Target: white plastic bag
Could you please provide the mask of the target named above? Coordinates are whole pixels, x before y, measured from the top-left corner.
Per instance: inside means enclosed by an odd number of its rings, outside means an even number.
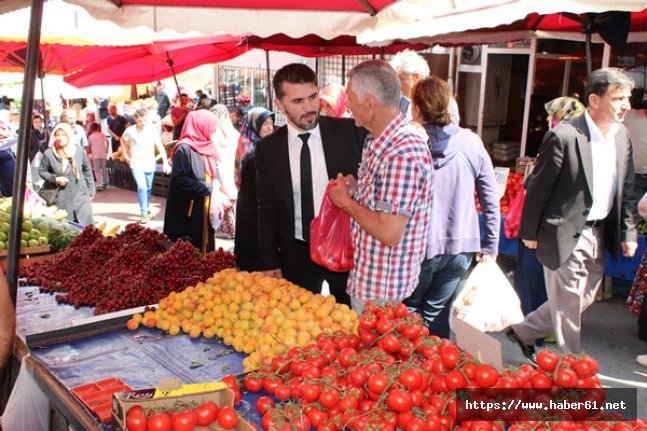
[[[645,193],[640,200],[637,205],[639,214],[644,218],[647,219],[647,193]]]
[[[46,430],[49,425],[49,400],[45,394],[40,388],[33,377],[26,368],[27,356],[22,361],[20,371],[2,416],[0,418],[0,424],[4,430],[21,431]]]
[[[222,193],[220,190],[220,184],[217,180],[212,183],[213,188],[210,199],[209,212],[209,220],[213,229],[217,231],[221,224],[224,216],[224,208],[222,204],[222,199],[221,197]]]
[[[450,324],[453,328],[453,319],[460,319],[484,332],[498,332],[512,325],[520,323],[524,320],[519,298],[505,275],[495,262],[480,262],[475,267],[466,281],[464,287],[453,302],[450,318]]]

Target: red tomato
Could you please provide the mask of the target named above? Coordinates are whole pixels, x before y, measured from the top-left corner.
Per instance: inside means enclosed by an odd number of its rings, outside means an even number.
[[[401,348],[401,344],[397,337],[393,333],[389,333],[384,336],[379,342],[379,344],[386,352],[391,353],[395,353],[399,352]]]
[[[368,390],[374,393],[379,394],[383,393],[387,387],[389,380],[387,376],[383,374],[374,374],[368,378]]]
[[[173,417],[172,422],[174,431],[192,431],[195,427],[197,423],[196,417],[193,411],[186,410],[182,412],[176,413]]]
[[[126,426],[129,431],[146,431],[147,420],[145,415],[141,406],[133,406],[133,407],[129,409],[126,415]],[[139,407],[139,409],[135,408]]]
[[[427,431],[428,429],[426,422],[422,419],[417,417],[412,417],[407,423],[405,429],[405,431]]]
[[[267,393],[274,394],[276,388],[278,384],[278,380],[274,377],[267,376],[263,378],[263,388]]]
[[[562,368],[557,371],[556,379],[555,377],[555,383],[559,386],[565,388],[574,388],[577,384],[578,376],[576,372],[569,368]]]
[[[353,385],[357,387],[362,387],[366,382],[368,378],[368,374],[361,368],[356,368],[351,370],[348,376],[348,378]]]
[[[321,391],[318,385],[303,383],[300,388],[299,393],[301,399],[309,403],[312,402],[317,401],[320,395]]]
[[[256,408],[260,415],[264,415],[272,406],[273,408],[275,404],[272,398],[268,396],[262,396],[257,399],[256,404]]]
[[[236,390],[240,390],[241,388],[236,376],[232,375],[226,375],[221,378],[222,382],[226,384],[229,388],[235,391]]]
[[[172,427],[172,423],[171,419],[169,415],[165,413],[162,413],[151,416],[149,419],[148,417],[147,426],[147,431],[170,431]]]
[[[387,406],[392,410],[396,412],[401,413],[411,410],[413,403],[412,395],[409,393],[399,389],[394,389],[389,391],[386,402]]]
[[[291,392],[290,388],[282,384],[280,384],[275,387],[274,394],[277,398],[278,400],[283,401],[287,400],[291,396]]]
[[[537,352],[536,358],[538,367],[545,371],[550,372],[554,370],[558,362],[559,358],[557,354],[547,349],[543,349]]]
[[[475,379],[477,384],[482,388],[489,388],[495,385],[499,378],[499,375],[496,369],[490,365],[486,364],[480,364],[477,369]]]
[[[464,388],[467,382],[461,371],[453,370],[446,374],[445,381],[446,385],[449,390],[453,391],[460,388]]]
[[[352,367],[356,364],[359,359],[359,355],[356,349],[352,347],[345,347],[339,352],[338,356],[338,360],[340,364],[343,368],[348,369]]]
[[[441,354],[442,362],[447,369],[454,369],[460,359],[460,353],[457,346],[450,345],[449,346],[441,347]]]
[[[256,376],[252,374],[248,374],[244,377],[243,383],[247,391],[252,392],[259,392],[263,387],[263,383],[262,378]]]
[[[386,318],[381,318],[377,321],[376,326],[377,332],[381,335],[385,334],[393,329],[394,325],[393,325],[392,321]]]
[[[322,392],[321,393],[318,400],[321,405],[326,408],[330,409],[336,406],[339,402],[341,398],[339,391],[334,388],[332,388]]]
[[[531,377],[530,381],[533,388],[542,389],[551,388],[553,385],[551,379],[547,375],[542,372],[537,372]]]
[[[579,377],[584,379],[590,377],[594,376],[598,372],[599,366],[597,360],[591,357],[585,357],[578,360],[574,365],[574,369]]]
[[[201,405],[200,405],[193,410],[195,414],[198,425],[205,426],[210,424],[216,421],[219,409],[215,403],[211,401],[207,401]]]
[[[322,424],[327,423],[328,416],[326,412],[319,409],[313,406],[308,406],[311,408],[304,410],[311,423],[312,427],[318,427]]]
[[[228,429],[233,429],[238,422],[238,416],[235,410],[232,406],[226,406],[219,410],[217,421],[221,428]]]

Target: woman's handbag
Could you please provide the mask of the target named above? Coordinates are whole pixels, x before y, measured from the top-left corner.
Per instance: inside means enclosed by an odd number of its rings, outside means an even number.
[[[52,185],[51,183],[45,182],[38,192],[38,194],[45,202],[49,206],[55,204],[58,195],[59,189],[57,185]]]

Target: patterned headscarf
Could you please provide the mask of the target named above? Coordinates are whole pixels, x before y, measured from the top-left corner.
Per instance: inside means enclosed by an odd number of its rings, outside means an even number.
[[[241,178],[240,173],[243,161],[247,155],[255,151],[256,142],[260,139],[260,130],[264,122],[270,117],[274,119],[275,114],[264,108],[256,107],[249,110],[244,117],[241,128],[235,160],[235,183],[239,189],[241,182]]]
[[[211,137],[218,125],[217,117],[210,110],[198,110],[189,112],[183,126],[179,141],[174,147],[171,153],[171,159],[175,150],[179,144],[187,144],[198,153],[203,156],[204,163],[206,172],[212,179],[216,178],[217,170],[217,164],[219,160],[217,149]]]
[[[347,105],[348,103],[348,97],[344,87],[339,84],[329,84],[321,90],[319,95],[321,99],[327,102],[331,106],[336,118],[344,118],[348,117],[350,112]]]
[[[76,141],[73,130],[69,124],[61,122],[56,125],[52,131],[53,147],[53,151],[56,157],[58,157],[61,161],[63,174],[67,168],[67,163],[71,163],[72,172],[76,179],[80,179],[80,172],[77,165],[75,157],[76,151]],[[62,131],[67,135],[68,139],[65,145],[55,137],[58,131]]]
[[[550,126],[552,128],[562,121],[570,121],[580,116],[585,111],[585,106],[576,98],[563,96],[552,100],[545,104],[545,108],[547,113]]]

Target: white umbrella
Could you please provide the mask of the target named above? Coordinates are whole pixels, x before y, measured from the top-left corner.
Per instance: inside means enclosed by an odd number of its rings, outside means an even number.
[[[318,10],[312,7],[313,0],[301,2],[301,10],[293,10],[274,8],[268,3],[257,2],[258,8],[242,8],[233,2],[221,1],[202,2],[208,6],[200,7],[178,6],[182,4],[181,0],[166,2],[177,6],[141,5],[124,2],[119,6],[109,0],[64,0],[69,3],[81,6],[97,19],[108,20],[127,28],[143,25],[157,30],[170,29],[181,31],[188,29],[196,30],[206,34],[221,31],[233,34],[252,33],[261,37],[265,37],[280,33],[296,38],[309,34],[315,34],[329,40],[343,34],[354,35],[374,22],[374,17],[367,11],[352,11],[334,10],[336,5],[341,0],[319,0],[314,3],[323,5]],[[389,2],[357,0],[356,5],[384,4]],[[235,4],[227,7],[213,6],[224,3]],[[158,4],[165,3],[159,0]]]
[[[401,40],[432,43],[464,43],[465,38],[461,38],[460,32],[475,29],[493,28],[520,20],[532,13],[540,15],[559,13],[599,13],[609,11],[620,11],[637,12],[647,8],[647,1],[643,0],[469,0],[435,0],[432,7],[429,0],[403,0],[378,14],[373,25],[357,35],[357,43],[377,45],[387,44],[394,40]],[[451,37],[443,36],[450,34],[459,42],[453,41]],[[477,39],[470,43],[480,43]]]

